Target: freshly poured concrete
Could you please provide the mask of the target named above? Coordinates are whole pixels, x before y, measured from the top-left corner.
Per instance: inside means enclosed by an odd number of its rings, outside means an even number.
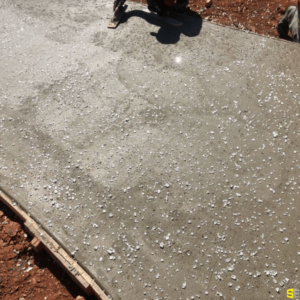
[[[1,1],[0,54],[0,186],[6,190],[68,250],[98,281],[113,299],[135,300],[146,299],[285,299],[287,288],[299,288],[299,151],[300,129],[299,80],[300,58],[299,46],[221,27],[187,17],[182,28],[174,29],[138,11],[142,6],[130,2],[125,21],[115,31],[105,28],[112,14],[112,2],[75,0],[53,1]]]

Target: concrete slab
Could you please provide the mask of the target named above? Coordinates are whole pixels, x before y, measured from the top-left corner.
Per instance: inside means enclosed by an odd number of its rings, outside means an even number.
[[[299,288],[299,112],[299,71],[300,57],[298,45],[236,31],[189,18],[184,19],[185,25],[177,30],[138,11],[141,5],[130,3],[126,17],[117,30],[108,30],[106,26],[111,16],[112,3],[103,1],[55,0],[4,1],[0,5],[0,62],[1,66],[0,83],[0,184],[92,274],[113,299],[284,299],[287,288]]]

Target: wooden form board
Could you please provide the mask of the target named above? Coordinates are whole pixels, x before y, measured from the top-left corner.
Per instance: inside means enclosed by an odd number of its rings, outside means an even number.
[[[95,282],[78,264],[78,263],[71,258],[64,249],[62,249],[56,241],[45,231],[27,214],[15,203],[14,203],[10,197],[0,190],[0,201],[6,205],[10,209],[24,222],[24,225],[27,230],[29,234],[33,236],[31,243],[32,248],[37,252],[44,250],[57,262],[77,285],[88,295],[94,294],[98,300],[110,300],[104,292]]]

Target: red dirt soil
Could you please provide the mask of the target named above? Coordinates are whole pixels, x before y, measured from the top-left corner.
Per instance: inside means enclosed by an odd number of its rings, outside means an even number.
[[[69,300],[74,299],[79,295],[84,294],[80,289],[50,257],[47,253],[43,252],[38,254],[33,251],[30,246],[30,236],[25,233],[21,223],[13,213],[0,203],[0,299],[7,300]],[[89,299],[87,297],[79,299]]]
[[[254,32],[268,36],[279,37],[276,28],[278,22],[282,17],[285,10],[288,6],[297,4],[297,0],[212,0],[212,4],[210,8],[205,7],[206,0],[190,0],[189,5],[185,11],[184,14],[196,17],[200,17],[209,21],[231,27]],[[141,2],[146,5],[146,0],[136,0],[136,2]]]

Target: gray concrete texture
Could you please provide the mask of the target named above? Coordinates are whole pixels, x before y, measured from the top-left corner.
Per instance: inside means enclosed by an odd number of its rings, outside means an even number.
[[[112,1],[54,0],[2,0],[0,6],[0,65],[0,186],[8,192],[83,265],[113,299],[131,300],[152,299],[286,299],[286,288],[300,288],[299,277],[300,247],[299,232],[299,119],[300,115],[299,94],[300,51],[298,45],[229,29],[196,19],[179,17],[185,22],[182,28],[172,28],[139,11],[143,6],[130,2],[124,20],[116,31],[105,28],[112,14]]]

